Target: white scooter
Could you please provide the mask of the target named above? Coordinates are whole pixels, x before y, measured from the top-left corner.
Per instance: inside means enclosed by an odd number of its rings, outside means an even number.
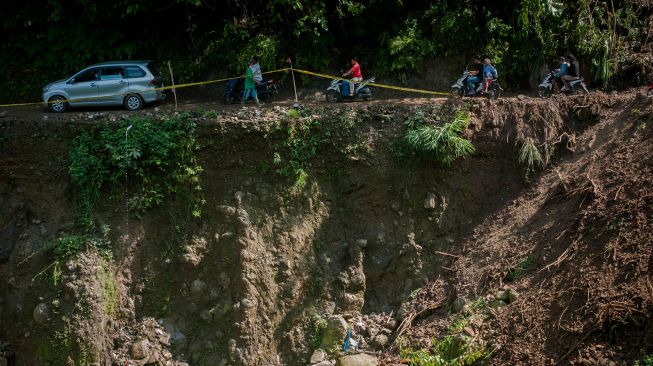
[[[544,98],[550,97],[553,93],[553,83],[555,78],[553,72],[549,72],[543,80],[538,86],[538,93],[539,97]],[[570,95],[574,95],[578,90],[582,93],[590,93],[586,86],[582,77],[577,78],[579,79],[568,81],[567,83],[568,87],[563,93]]]
[[[354,92],[351,96],[349,90],[350,86],[349,81],[338,79],[333,80],[328,88],[326,89],[325,94],[327,102],[334,103],[347,100],[356,100],[361,99],[366,100],[370,100],[374,97],[368,85],[375,82],[375,78],[374,77],[358,82],[354,82]]]

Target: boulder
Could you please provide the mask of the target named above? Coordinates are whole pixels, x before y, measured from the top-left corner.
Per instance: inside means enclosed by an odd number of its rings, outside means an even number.
[[[350,355],[341,357],[336,361],[336,366],[377,366],[378,362],[376,357],[366,354],[357,354],[355,355]]]
[[[313,353],[310,359],[310,363],[312,364],[316,364],[326,360],[327,356],[327,353],[322,349],[317,348]]]
[[[133,358],[137,360],[145,359],[148,355],[149,351],[149,346],[146,340],[140,340],[132,344],[131,349],[131,353]]]
[[[367,239],[358,239],[356,242],[356,243],[359,247],[363,248],[367,247],[368,242]]]
[[[203,281],[199,279],[197,279],[192,282],[191,287],[191,293],[193,297],[198,298],[202,297],[205,293],[207,289],[208,285]]]
[[[341,346],[345,339],[347,333],[348,325],[346,321],[342,316],[337,315],[330,317],[327,321],[327,325],[324,331],[320,348],[325,349],[330,349],[336,346]]]
[[[507,292],[507,299],[508,303],[511,303],[517,300],[519,296],[519,293],[513,289],[509,289]]]
[[[424,201],[424,209],[431,210],[431,209],[435,209],[437,206],[436,195],[430,192],[428,192],[426,197]]]
[[[501,291],[497,291],[495,295],[495,299],[501,300],[505,302],[508,302],[508,291],[499,290]]]
[[[499,299],[494,299],[489,305],[490,308],[495,309],[508,305],[504,301]]]
[[[388,336],[384,334],[377,334],[373,339],[372,343],[376,349],[382,349],[388,342]]]
[[[459,297],[455,299],[452,304],[452,310],[454,313],[458,313],[462,311],[464,308],[466,304],[466,302],[464,298]]]
[[[33,311],[33,318],[35,322],[39,324],[43,324],[49,319],[50,315],[50,310],[47,304],[46,304],[42,302],[42,303],[37,304]]]

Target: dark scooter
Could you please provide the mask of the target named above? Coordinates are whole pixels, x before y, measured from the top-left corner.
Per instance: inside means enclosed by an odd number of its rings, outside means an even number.
[[[268,80],[264,79],[261,84],[256,84],[256,90],[259,100],[265,103],[270,103],[273,101],[274,95],[279,93],[279,82],[273,79]],[[241,102],[244,94],[244,90],[239,88],[239,79],[231,79],[226,84],[226,85],[223,97],[224,104],[235,104]]]

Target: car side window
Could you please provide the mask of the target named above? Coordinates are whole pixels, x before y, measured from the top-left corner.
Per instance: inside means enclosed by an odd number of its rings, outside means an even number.
[[[136,78],[143,77],[147,74],[140,67],[136,66],[126,66],[125,69],[125,78]]]
[[[123,78],[123,67],[106,67],[102,69],[101,76],[101,80],[119,80]]]
[[[99,69],[95,68],[96,69],[90,69],[83,72],[74,77],[74,81],[75,83],[84,82],[94,81],[98,80],[99,73]]]

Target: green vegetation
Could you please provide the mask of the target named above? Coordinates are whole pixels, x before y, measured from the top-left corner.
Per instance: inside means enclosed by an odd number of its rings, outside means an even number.
[[[475,343],[468,337],[460,335],[449,335],[440,340],[433,340],[431,349],[424,349],[415,351],[408,348],[400,347],[400,354],[401,358],[407,361],[410,366],[464,366],[473,365],[477,362],[489,357],[489,352],[483,347]]]
[[[653,366],[653,354],[647,354],[643,351],[642,350],[642,355],[640,359],[634,362],[634,366]]]
[[[318,315],[313,315],[309,320],[309,332],[307,332],[308,338],[309,343],[314,350],[319,347],[321,343],[324,332],[327,327],[327,321]]]
[[[357,114],[328,109],[312,110],[304,110],[293,114],[287,128],[282,132],[281,141],[273,146],[274,151],[272,161],[276,172],[281,175],[292,179],[293,183],[292,187],[294,191],[302,190],[308,184],[313,166],[322,164],[327,156],[331,159],[331,165],[321,170],[329,175],[335,175],[341,172],[342,167],[338,166],[338,161],[345,161],[352,155],[357,154],[365,149],[355,136],[352,142],[352,132],[359,118]],[[267,138],[272,138],[274,134],[266,134]]]
[[[111,269],[110,262],[102,262],[102,265],[97,269],[96,276],[101,285],[102,289],[101,295],[104,313],[110,316],[115,315],[118,308],[118,294],[117,285]]]
[[[527,137],[523,142],[519,152],[518,159],[518,163],[526,165],[526,176],[535,171],[535,166],[543,166],[543,161],[542,156],[539,150],[534,141],[531,137]]]
[[[79,225],[86,230],[94,228],[93,210],[103,193],[124,193],[126,181],[131,187],[127,201],[128,208],[138,216],[151,207],[159,206],[165,197],[174,196],[186,203],[194,217],[200,216],[203,202],[201,195],[200,175],[202,168],[198,163],[196,152],[200,148],[195,136],[195,124],[190,118],[190,114],[182,114],[158,122],[155,118],[135,117],[122,121],[118,125],[106,124],[82,133],[74,142],[69,155],[69,172],[72,182],[78,189]]]
[[[155,59],[164,72],[167,68],[167,60],[171,60],[177,82],[197,81],[202,75],[219,70],[232,76],[242,73],[246,60],[257,54],[264,69],[269,70],[285,66],[284,60],[290,54],[296,66],[318,70],[340,69],[352,54],[360,56],[364,69],[379,75],[398,75],[401,80],[420,71],[434,57],[463,56],[455,59],[469,61],[472,55],[489,55],[511,84],[522,86],[528,84],[528,77],[546,63],[552,68],[558,55],[574,51],[583,61],[583,72],[606,82],[633,70],[644,81],[643,67],[645,58],[637,54],[650,36],[647,20],[652,11],[649,3],[632,0],[618,2],[586,0],[555,1],[533,0],[509,0],[499,3],[476,0],[452,1],[341,0],[332,2],[308,0],[222,2],[217,0],[178,0],[164,4],[150,0],[138,0],[100,3],[91,1],[36,0],[4,12],[0,24],[5,35],[0,60],[6,71],[0,76],[1,92],[0,99],[38,98],[41,84],[70,75],[81,68],[97,62],[119,59]]]
[[[510,269],[504,279],[508,282],[517,280],[524,276],[532,267],[535,263],[535,258],[531,256],[528,256],[521,260],[519,264],[513,268]]]
[[[457,315],[449,327],[445,336],[441,340],[432,339],[432,346],[428,349],[414,350],[408,347],[406,347],[403,340],[398,340],[398,344],[401,358],[408,362],[412,366],[458,366],[473,365],[477,362],[488,358],[491,352],[487,346],[461,333],[469,324],[473,319],[484,320],[488,315],[487,304],[484,298],[480,298],[469,304],[465,311]]]
[[[462,135],[469,125],[469,116],[467,112],[460,111],[455,114],[452,121],[440,126],[435,126],[427,124],[423,121],[423,114],[417,114],[406,121],[406,132],[401,141],[398,142],[395,147],[395,153],[400,158],[419,158],[434,161],[445,165],[449,165],[458,158],[472,154],[476,150],[471,142],[463,137]]]

